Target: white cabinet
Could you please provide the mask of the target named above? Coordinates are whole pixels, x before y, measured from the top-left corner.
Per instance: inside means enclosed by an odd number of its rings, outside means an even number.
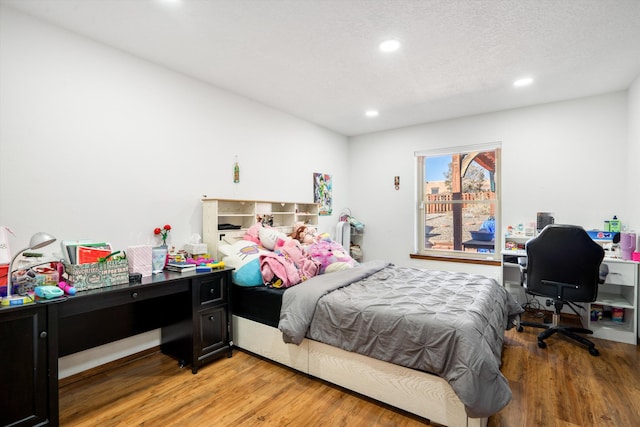
[[[599,285],[597,301],[589,305],[588,309],[582,315],[582,322],[584,326],[594,332],[594,337],[637,345],[638,291],[638,263],[636,262],[605,258],[603,262],[610,270],[604,284]],[[618,316],[609,315],[614,309],[618,312]]]
[[[298,222],[302,222],[317,228],[318,224],[318,205],[314,203],[280,202],[270,201],[240,200],[206,198],[202,200],[203,205],[203,242],[207,244],[210,253],[214,258],[219,259],[218,245],[222,243],[232,243],[242,238],[249,227],[265,217],[271,222],[272,226],[287,234],[291,232],[294,224]]]

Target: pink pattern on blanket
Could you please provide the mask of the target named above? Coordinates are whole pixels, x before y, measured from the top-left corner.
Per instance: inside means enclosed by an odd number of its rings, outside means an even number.
[[[267,286],[279,288],[293,286],[318,274],[320,269],[320,264],[309,256],[303,249],[297,239],[287,240],[272,252],[260,255],[260,270],[264,281]]]

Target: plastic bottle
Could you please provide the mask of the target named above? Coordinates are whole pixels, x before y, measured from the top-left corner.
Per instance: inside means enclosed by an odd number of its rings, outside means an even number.
[[[620,232],[621,230],[621,225],[620,220],[618,220],[616,215],[614,215],[612,220],[609,221],[609,225],[611,233],[612,232]]]

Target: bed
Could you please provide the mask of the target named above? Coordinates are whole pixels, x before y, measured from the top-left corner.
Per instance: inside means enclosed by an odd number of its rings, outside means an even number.
[[[399,267],[380,261],[372,261],[353,268],[317,276],[287,289],[233,286],[232,302],[234,345],[297,370],[447,426],[484,426],[490,415],[499,411],[509,402],[511,395],[508,383],[499,370],[504,335],[521,309],[505,289],[492,279],[477,275]]]

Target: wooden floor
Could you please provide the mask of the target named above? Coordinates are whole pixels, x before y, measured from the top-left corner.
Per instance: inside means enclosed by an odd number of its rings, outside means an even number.
[[[97,369],[60,381],[60,421],[62,426],[304,426],[424,426],[428,421],[360,396],[241,351],[234,351],[233,357],[221,359],[202,368],[195,376],[189,368],[179,369],[176,361],[158,352],[124,363],[111,363],[108,369]],[[502,371],[509,380],[514,397],[507,407],[489,419],[489,426],[640,426],[640,351],[637,346],[594,339],[601,355],[593,358],[584,348],[561,337],[550,339],[547,349],[538,349],[536,337],[539,330],[528,328],[521,334],[512,329],[506,333]]]

